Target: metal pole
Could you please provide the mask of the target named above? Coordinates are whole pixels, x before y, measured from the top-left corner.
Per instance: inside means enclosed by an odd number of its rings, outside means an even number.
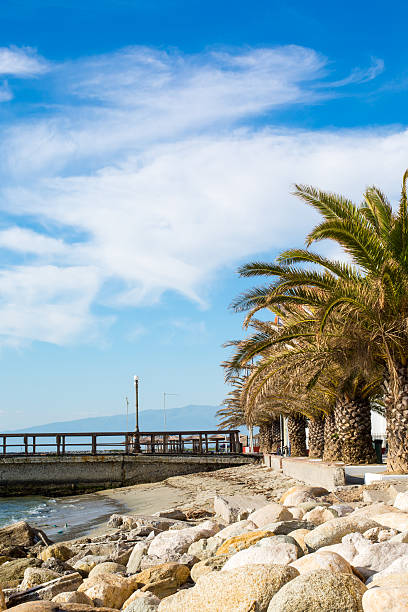
[[[134,376],[135,394],[135,414],[136,418],[135,431],[139,433],[139,396],[138,398],[139,392],[139,387],[138,389],[139,384],[139,380],[138,376]]]

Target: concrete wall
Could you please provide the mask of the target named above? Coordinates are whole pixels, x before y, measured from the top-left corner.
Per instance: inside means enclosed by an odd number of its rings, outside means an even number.
[[[161,481],[171,476],[215,470],[258,461],[254,458],[242,456],[195,456],[190,457],[180,456],[148,456],[144,455],[130,456],[116,456],[100,455],[99,456],[31,457],[8,457],[0,459],[0,496],[9,496],[26,494],[67,495],[130,485]]]
[[[301,458],[281,457],[274,455],[264,455],[264,462],[265,465],[288,476],[313,486],[320,486],[330,490],[338,486],[342,486],[346,484],[345,471],[343,467],[335,466],[327,464],[321,461],[314,461],[307,458]]]

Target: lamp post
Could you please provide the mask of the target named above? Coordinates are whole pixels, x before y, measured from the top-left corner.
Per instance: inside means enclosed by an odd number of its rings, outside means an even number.
[[[135,414],[136,418],[135,425],[135,431],[139,433],[139,377],[135,375],[134,377],[135,395]]]
[[[135,424],[134,449],[135,454],[140,452],[139,428],[139,377],[135,375],[134,377],[135,395],[135,415],[136,419]]]

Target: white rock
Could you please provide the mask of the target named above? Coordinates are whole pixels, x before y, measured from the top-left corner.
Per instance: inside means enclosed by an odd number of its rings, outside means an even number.
[[[408,587],[406,586],[394,587],[396,586],[386,587],[384,586],[370,589],[363,594],[362,603],[364,612],[408,612]]]
[[[216,534],[219,530],[218,524],[214,521],[208,520],[196,526],[175,531],[166,531],[157,535],[152,541],[148,549],[148,555],[158,557],[162,563],[177,561],[181,555],[187,552],[192,543],[203,538],[208,538]]]
[[[408,512],[408,492],[401,492],[397,494],[397,495],[394,502],[394,507],[404,512]]]
[[[307,521],[315,525],[319,525],[331,520],[337,516],[334,510],[330,510],[324,506],[317,506],[311,510],[304,515],[303,520]]]
[[[260,497],[253,497],[240,495],[232,496],[216,496],[214,498],[214,511],[226,524],[231,524],[248,518],[248,515],[267,504],[266,498]]]
[[[277,537],[272,537],[268,538],[264,538],[254,545],[235,554],[226,562],[221,571],[226,571],[247,565],[260,564],[268,565],[275,564],[287,565],[294,561],[300,556],[299,547],[295,544],[279,541]]]
[[[293,520],[293,516],[289,510],[285,507],[277,503],[270,503],[252,513],[248,516],[248,520],[255,524],[259,529],[270,523],[289,520]]]
[[[408,557],[408,544],[401,544],[386,542],[374,544],[360,551],[353,560],[353,565],[365,578],[369,578],[373,574],[381,571],[387,568],[396,560],[402,557]]]
[[[381,571],[371,576],[366,580],[366,585],[370,584],[373,580],[375,575],[375,580],[393,574],[402,574],[408,572],[408,556],[403,556],[405,557],[400,557],[396,559],[387,567]]]
[[[138,573],[140,569],[141,559],[145,553],[146,555],[149,544],[145,542],[138,542],[134,547],[131,554],[127,564],[126,569],[128,574],[133,574]]]
[[[378,515],[374,515],[373,518],[377,523],[385,527],[391,528],[401,532],[404,531],[408,531],[408,513],[396,511],[397,512],[386,513]]]
[[[300,574],[304,574],[313,571],[321,569],[332,572],[337,572],[353,574],[353,571],[351,566],[345,559],[335,552],[325,551],[320,550],[316,552],[300,558],[295,561],[290,563],[290,565],[298,570]]]
[[[330,506],[329,505],[329,509],[334,509],[337,514],[338,517],[342,517],[348,515],[353,512],[354,509],[350,506],[346,504],[334,504]]]
[[[249,520],[243,520],[231,524],[221,530],[217,533],[216,537],[224,541],[232,537],[235,537],[254,530],[258,528]]]

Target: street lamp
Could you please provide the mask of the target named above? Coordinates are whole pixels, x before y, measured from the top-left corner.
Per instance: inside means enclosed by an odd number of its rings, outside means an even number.
[[[134,377],[135,395],[135,416],[136,414],[135,430],[138,434],[139,430],[139,377],[135,375]]]

